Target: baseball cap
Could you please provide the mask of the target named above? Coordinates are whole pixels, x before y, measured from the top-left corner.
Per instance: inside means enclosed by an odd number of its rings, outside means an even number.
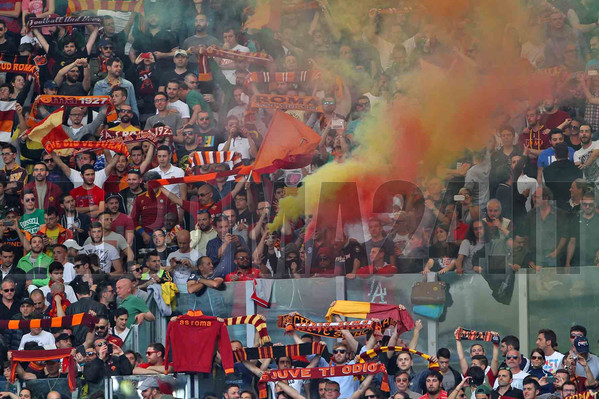
[[[108,45],[112,45],[112,42],[106,38],[101,38],[99,42],[99,47],[104,47]]]
[[[68,239],[62,244],[69,249],[72,248],[76,250],[81,250],[82,248],[75,240],[71,239]]]
[[[117,193],[114,193],[110,192],[112,193],[107,193],[105,199],[105,201],[106,203],[109,199],[116,198],[120,200],[122,199],[121,195]]]
[[[159,384],[158,379],[154,377],[151,377],[146,379],[138,386],[138,390],[142,391],[142,392],[150,388],[159,388]]]
[[[475,394],[481,394],[490,395],[491,393],[491,391],[488,386],[484,385],[482,385],[476,388]]]
[[[74,340],[74,336],[66,333],[62,333],[58,335],[55,340],[56,340],[56,342],[63,340],[65,340],[69,339]]]
[[[582,336],[578,336],[574,341],[574,347],[576,351],[580,354],[587,353],[589,352],[589,343],[586,337]]]
[[[7,216],[10,213],[15,213],[16,215],[20,215],[20,211],[19,209],[15,207],[12,207],[7,209],[6,214]]]
[[[44,84],[44,88],[47,89],[58,89],[58,86],[56,82],[52,80],[47,80]]]
[[[21,300],[20,305],[29,304],[27,305],[34,306],[34,303],[32,299],[28,298],[25,298]]]
[[[188,57],[188,55],[187,51],[182,49],[175,50],[174,57],[176,57],[180,55],[184,55],[182,56]]]

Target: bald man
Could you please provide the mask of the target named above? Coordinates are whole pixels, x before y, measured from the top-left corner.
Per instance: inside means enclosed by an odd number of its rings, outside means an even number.
[[[62,397],[60,393],[56,391],[51,391],[47,394],[46,399],[61,399]]]
[[[133,282],[127,277],[122,277],[117,282],[116,287],[117,295],[122,301],[118,307],[128,310],[129,318],[126,326],[129,327],[133,324],[140,324],[146,321],[154,321],[155,317],[149,309],[146,303],[140,298],[134,295],[133,294]]]
[[[195,265],[197,264],[197,260],[203,255],[196,249],[191,249],[191,237],[189,231],[185,230],[180,230],[176,235],[177,244],[179,248],[178,250],[170,254],[167,258],[167,265],[171,266],[171,272],[174,282],[180,290],[183,289],[183,292],[187,292],[187,282],[192,272],[195,271]]]

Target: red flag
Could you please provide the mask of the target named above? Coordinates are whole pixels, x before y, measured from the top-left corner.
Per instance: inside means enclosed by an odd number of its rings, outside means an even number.
[[[253,171],[260,174],[271,173],[279,169],[287,169],[300,168],[309,165],[316,150],[322,138],[313,130],[303,123],[287,113],[281,111],[277,111],[274,116],[257,155],[255,161],[252,166]]]
[[[10,142],[11,140],[13,129],[15,113],[16,101],[0,101],[0,142]]]
[[[280,31],[281,22],[282,0],[264,0],[255,7],[255,13],[250,16],[244,25],[245,29],[254,29],[258,30],[266,28],[276,31]]]
[[[45,147],[48,142],[53,141],[59,141],[72,140],[62,128],[64,109],[65,108],[61,107],[29,130],[28,134],[28,138],[32,141],[40,143]]]

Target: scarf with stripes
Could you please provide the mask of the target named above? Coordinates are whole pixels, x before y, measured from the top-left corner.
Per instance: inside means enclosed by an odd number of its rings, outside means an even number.
[[[272,73],[268,72],[253,72],[248,75],[244,84],[244,85],[248,85],[252,83],[262,83],[281,82],[300,83],[312,81],[319,79],[321,74],[320,71],[312,70],[307,71],[287,72],[276,72]]]
[[[372,362],[367,363],[356,363],[356,364],[314,368],[304,368],[282,369],[268,370],[263,373],[258,383],[259,397],[263,399],[267,397],[267,383],[272,382],[290,380],[323,379],[333,377],[341,377],[353,375],[359,376],[366,375],[372,375],[380,373],[386,374],[386,369],[383,364]]]
[[[68,328],[80,325],[84,325],[90,328],[90,330],[94,328],[98,320],[96,317],[88,313],[80,313],[61,317],[57,317],[42,319],[20,320],[0,320],[0,329],[6,329],[13,330],[21,329],[41,328],[45,329],[54,328]]]
[[[10,55],[2,53],[0,56],[0,61],[4,61],[0,65],[0,72],[11,72],[30,75],[34,77],[39,85],[39,65],[44,65],[48,62],[46,56],[40,56],[36,57],[30,56]]]
[[[114,131],[105,129],[101,131],[101,140],[107,140],[105,141],[124,143],[126,144],[134,142],[149,141],[155,146],[162,138],[174,136],[171,128],[167,126],[159,126],[151,129],[138,131]]]
[[[276,346],[272,345],[259,347],[248,347],[240,348],[233,352],[235,362],[240,362],[245,360],[276,359],[283,357],[287,357],[291,358],[313,354],[321,355],[327,362],[329,361],[331,356],[325,343],[321,342],[314,342],[312,343],[305,343],[292,345]]]
[[[73,348],[62,348],[64,349],[41,350],[22,350],[12,351],[11,366],[10,382],[14,384],[17,365],[21,362],[36,362],[50,360],[59,360],[64,359],[63,362],[68,364],[68,380],[69,388],[71,392],[75,390],[77,386],[76,375],[77,377],[77,366],[74,357],[70,355]]]
[[[189,154],[187,172],[193,171],[195,167],[199,167],[205,165],[218,164],[228,162],[233,162],[233,168],[239,166],[242,162],[241,154],[231,151],[194,151]]]
[[[432,370],[439,370],[439,364],[430,360],[432,358],[429,355],[406,347],[394,346],[385,346],[371,349],[360,354],[359,357],[360,362],[365,362],[373,359],[378,356],[382,353],[391,352],[407,352],[421,357],[429,362],[428,368]]]
[[[55,26],[64,26],[87,25],[94,25],[99,26],[103,24],[103,20],[101,17],[83,16],[59,16],[57,17],[53,17],[33,18],[28,21],[28,25],[30,29]]]
[[[269,335],[267,330],[266,319],[263,315],[257,314],[251,315],[237,317],[225,318],[223,323],[228,326],[233,325],[250,324],[255,327],[260,338],[260,344],[264,345],[271,342],[271,339]]]
[[[206,56],[227,59],[235,61],[247,62],[251,64],[266,66],[268,66],[274,62],[272,57],[267,54],[259,52],[251,52],[249,53],[232,50],[228,50],[216,47],[217,46],[209,46],[205,51]]]
[[[470,340],[479,341],[492,342],[495,344],[499,344],[500,340],[498,333],[491,331],[477,331],[458,327],[454,333],[456,340]]]
[[[298,331],[329,338],[343,338],[342,330],[347,330],[354,336],[362,336],[367,334],[371,331],[378,335],[388,327],[395,324],[395,321],[391,319],[385,319],[378,322],[371,320],[348,321],[340,322],[315,322],[297,313],[296,314],[278,315],[277,327],[285,329],[287,333],[293,331]]]
[[[52,141],[47,143],[45,147],[46,151],[50,153],[55,150],[59,149],[70,148],[82,149],[80,152],[91,149],[107,149],[129,157],[129,152],[127,147],[124,143],[118,142],[92,141],[66,141]]]
[[[39,119],[38,110],[38,105],[51,106],[84,107],[99,107],[106,106],[106,120],[109,122],[115,121],[117,118],[116,110],[111,100],[110,96],[75,96],[53,95],[41,95],[36,98],[33,104],[27,123],[28,127],[33,127],[38,123],[37,119]]]

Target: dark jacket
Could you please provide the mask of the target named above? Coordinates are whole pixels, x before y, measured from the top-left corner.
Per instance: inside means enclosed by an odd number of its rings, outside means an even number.
[[[3,335],[4,341],[9,350],[18,350],[23,335],[27,334],[31,331],[28,329],[7,329],[3,331]],[[21,313],[17,313],[10,320],[24,320]]]
[[[133,369],[129,361],[126,356],[122,355],[123,356],[109,356],[104,362],[98,358],[95,359],[84,367],[83,375],[86,382],[91,383],[96,383],[107,377],[114,376],[131,375]]]
[[[88,237],[88,232],[91,221],[89,216],[85,214],[81,214],[76,211],[75,218],[75,222],[79,224],[79,228],[84,232],[80,233],[73,232],[73,237],[79,245],[83,246],[85,241]],[[66,214],[63,214],[60,218],[59,224],[67,229],[71,226],[68,225]]]
[[[109,315],[108,309],[102,304],[88,297],[83,297],[76,302],[69,305],[65,310],[66,315],[71,315],[81,313],[86,313],[90,310],[92,310],[98,315]],[[81,325],[73,327],[73,334],[75,338],[73,344],[75,347],[84,343],[86,335],[89,331],[88,327]]]
[[[15,262],[11,269],[5,278],[9,278],[15,281],[15,299],[20,300],[25,297],[29,297],[25,290],[26,280],[26,273],[22,269],[18,268],[16,262],[17,260],[15,255]]]

